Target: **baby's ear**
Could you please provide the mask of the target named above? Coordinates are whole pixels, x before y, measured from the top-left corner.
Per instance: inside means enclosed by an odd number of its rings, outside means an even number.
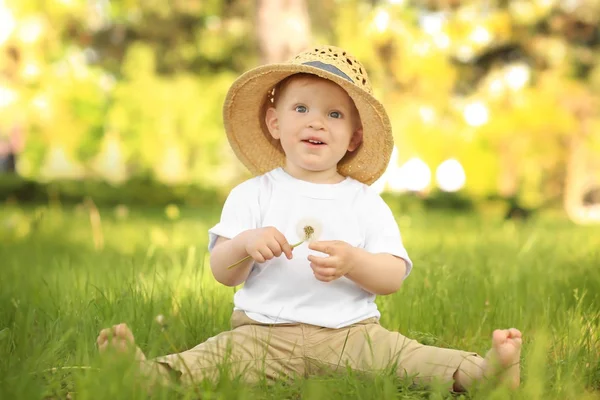
[[[348,151],[352,152],[358,148],[362,142],[363,138],[363,130],[362,126],[357,129],[354,132],[351,139],[348,147]]]
[[[273,107],[269,107],[265,114],[265,122],[268,129],[271,135],[275,139],[280,139],[280,135],[278,118],[276,109]]]

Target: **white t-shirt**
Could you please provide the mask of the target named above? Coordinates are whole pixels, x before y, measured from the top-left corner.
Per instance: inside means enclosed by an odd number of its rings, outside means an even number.
[[[406,278],[412,269],[412,264],[403,245],[398,227],[388,206],[372,188],[350,177],[337,184],[317,184],[299,180],[289,175],[280,167],[263,175],[247,180],[232,190],[224,205],[220,222],[209,230],[209,252],[219,236],[231,239],[246,230],[269,226],[273,226],[283,233],[291,245],[301,240],[302,227],[297,226],[306,220],[319,221],[322,230],[318,240],[340,240],[373,253],[387,253],[403,258],[407,263]],[[322,253],[310,250],[305,242],[293,250],[293,259],[289,260],[283,255],[263,263],[255,263],[244,285],[234,296],[234,309],[245,311],[250,318],[263,323],[283,323],[296,322],[331,328],[340,328],[368,318],[380,316],[375,300],[375,295],[360,288],[356,283],[345,277],[326,283],[316,279],[307,259],[308,255],[327,256]]]

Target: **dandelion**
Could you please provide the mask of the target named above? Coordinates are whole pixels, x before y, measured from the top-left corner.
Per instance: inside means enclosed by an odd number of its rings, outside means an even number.
[[[306,241],[311,242],[318,240],[318,236],[319,237],[322,230],[321,225],[317,220],[304,219],[298,222],[297,228],[297,232],[298,236],[301,240],[290,247],[293,249],[297,247]],[[252,257],[249,255],[231,265],[226,268],[230,269],[235,267],[250,259]]]
[[[311,226],[308,225],[303,228],[304,236],[303,240],[302,241],[297,244],[299,244],[306,240],[309,240],[312,236],[314,233],[314,228]]]
[[[164,328],[166,325],[165,319],[164,315],[160,314],[155,317],[155,322],[156,320],[157,324],[161,326],[161,328]]]
[[[292,247],[296,247],[306,241],[313,242],[319,240],[322,230],[322,226],[319,221],[314,219],[306,218],[299,221],[296,227],[297,236],[302,240]]]

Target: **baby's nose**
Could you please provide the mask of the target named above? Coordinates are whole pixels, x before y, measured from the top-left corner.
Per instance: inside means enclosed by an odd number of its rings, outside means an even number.
[[[324,125],[323,121],[322,121],[321,117],[316,117],[311,119],[308,125],[310,128],[317,130],[323,129]]]

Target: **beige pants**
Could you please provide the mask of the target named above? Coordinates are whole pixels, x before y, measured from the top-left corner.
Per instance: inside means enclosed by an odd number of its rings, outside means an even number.
[[[348,367],[358,372],[371,373],[394,369],[401,378],[411,377],[418,384],[429,384],[435,381],[446,384],[451,388],[454,373],[460,368],[465,375],[476,379],[482,375],[483,358],[474,353],[423,345],[396,332],[388,331],[379,324],[377,318],[371,318],[341,329],[333,329],[304,324],[285,324],[269,325],[256,322],[240,311],[234,311],[231,318],[232,330],[221,333],[189,350],[155,359],[159,363],[166,364],[172,369],[180,373],[183,382],[199,382],[204,379],[215,379],[222,370],[240,376],[247,382],[255,382],[262,377],[271,378],[289,378],[343,371]]]

